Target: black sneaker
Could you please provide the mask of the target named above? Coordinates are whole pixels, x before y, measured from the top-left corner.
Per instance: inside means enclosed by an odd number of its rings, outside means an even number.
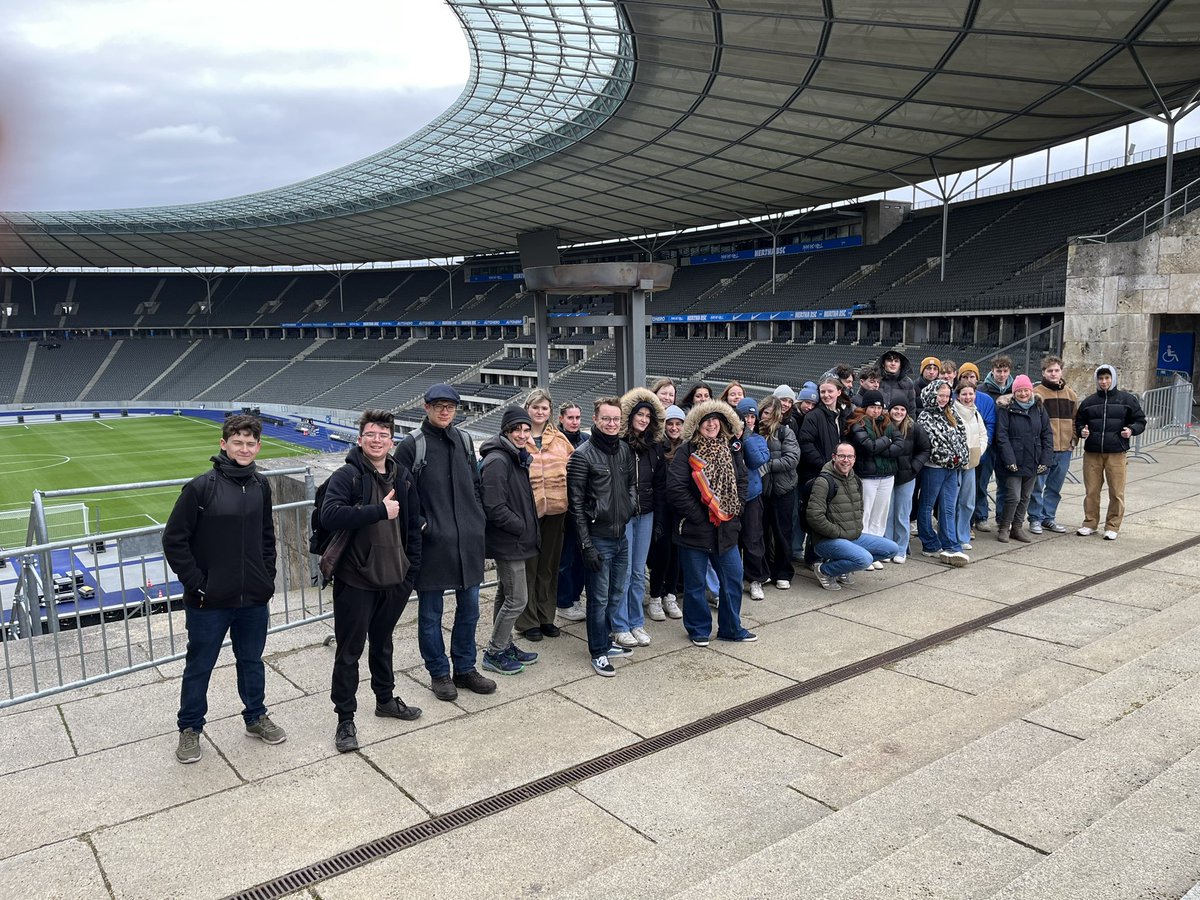
[[[338,752],[342,753],[351,752],[359,749],[356,726],[353,720],[339,721],[335,734],[335,746]]]
[[[453,677],[453,684],[458,687],[467,689],[478,694],[490,694],[496,691],[496,682],[483,676],[477,670],[473,669],[465,673],[456,673]]]
[[[548,624],[541,624],[540,629],[541,633],[546,637],[554,638],[560,635],[561,631],[557,626],[552,623]]]
[[[419,708],[408,706],[398,697],[393,697],[384,703],[376,702],[375,715],[379,717],[391,717],[407,721],[415,720],[420,717],[421,712]]]
[[[449,675],[432,678],[431,685],[431,690],[439,700],[446,701],[452,701],[457,699],[458,693],[454,682]]]
[[[543,633],[541,627],[527,629],[523,633],[525,638],[530,641],[537,642],[543,640]]]

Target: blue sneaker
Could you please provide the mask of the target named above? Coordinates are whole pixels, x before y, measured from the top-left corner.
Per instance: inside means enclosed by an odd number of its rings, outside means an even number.
[[[525,666],[506,652],[494,655],[485,651],[482,658],[482,667],[486,670],[504,675],[514,675],[522,671]]]
[[[505,652],[509,657],[514,659],[519,663],[523,665],[531,665],[537,662],[539,657],[539,653],[522,650],[513,643],[509,645]]]

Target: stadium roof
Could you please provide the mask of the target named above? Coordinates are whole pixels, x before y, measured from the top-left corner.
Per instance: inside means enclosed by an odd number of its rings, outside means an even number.
[[[454,106],[414,136],[367,159],[294,185],[240,197],[185,206],[79,212],[0,214],[0,264],[11,266],[210,266],[328,263],[423,258],[513,250],[517,232],[554,226],[567,243],[666,231],[848,199],[966,170],[1055,145],[1186,104],[1200,88],[1200,0],[1037,0],[944,0],[935,4],[896,0],[637,0],[447,0],[462,20],[474,56],[470,81]]]

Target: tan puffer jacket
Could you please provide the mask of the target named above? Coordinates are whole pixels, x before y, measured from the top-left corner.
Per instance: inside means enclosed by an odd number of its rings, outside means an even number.
[[[533,458],[528,472],[538,518],[566,513],[568,507],[566,474],[568,460],[574,448],[564,435],[548,422],[543,433],[541,450],[531,438],[526,447]]]

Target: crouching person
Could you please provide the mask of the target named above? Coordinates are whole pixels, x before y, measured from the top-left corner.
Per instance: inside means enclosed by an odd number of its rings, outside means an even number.
[[[853,584],[853,572],[872,568],[874,562],[892,558],[900,552],[895,541],[863,532],[863,501],[861,480],[854,470],[856,451],[850,443],[840,443],[831,461],[826,464],[813,482],[807,508],[807,522],[818,560],[811,565],[818,581],[825,590],[840,590],[842,584]]]
[[[483,656],[482,668],[505,675],[515,675],[537,660],[538,654],[520,650],[512,641],[513,626],[529,602],[525,562],[539,555],[540,527],[529,476],[531,456],[526,447],[531,438],[532,418],[523,408],[514,406],[507,409],[503,415],[500,432],[481,446],[481,491],[486,518],[485,537],[485,555],[495,560],[499,582],[494,609],[492,635]]]
[[[412,593],[421,566],[422,550],[420,506],[411,471],[391,458],[394,429],[393,414],[382,410],[367,410],[360,416],[358,445],[349,450],[345,463],[329,478],[320,514],[323,529],[347,533],[346,545],[333,571],[333,616],[336,647],[330,696],[338,718],[334,744],[340,753],[359,749],[355,718],[360,656],[369,642],[368,659],[376,716],[412,720],[422,713],[394,695],[395,679],[392,663],[394,629]]]
[[[271,491],[267,479],[256,472],[255,459],[261,448],[261,421],[248,415],[234,415],[225,420],[219,454],[212,457],[213,468],[184,485],[167,522],[162,539],[165,559],[183,586],[188,641],[177,724],[180,735],[175,757],[182,763],[196,763],[201,757],[200,737],[205,723],[208,684],[226,634],[231,636],[246,733],[272,745],[286,741],[286,733],[268,717],[265,702],[265,671],[262,659],[276,572],[276,543],[272,517]]]

